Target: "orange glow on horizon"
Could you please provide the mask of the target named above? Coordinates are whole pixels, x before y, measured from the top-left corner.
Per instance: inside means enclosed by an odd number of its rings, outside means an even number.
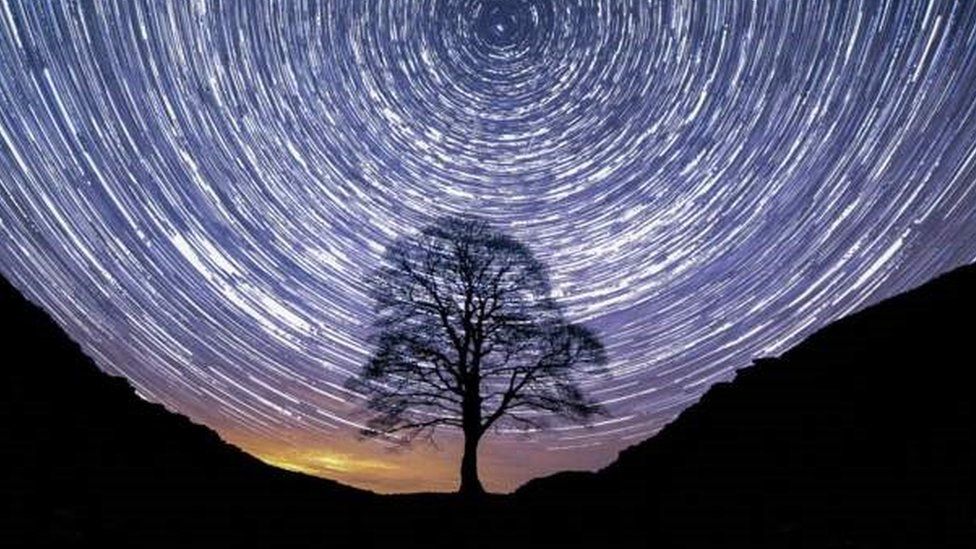
[[[436,447],[421,442],[402,449],[387,449],[376,443],[354,439],[322,440],[307,440],[307,434],[292,433],[289,442],[250,439],[246,437],[228,436],[229,441],[267,464],[283,469],[338,482],[345,485],[382,494],[429,492],[455,492],[459,482],[460,446],[448,436]],[[479,451],[480,476],[487,490],[497,493],[510,493],[529,480],[564,470],[594,470],[603,467],[615,458],[616,454],[583,456],[573,451],[549,451],[543,453],[544,459],[534,452],[532,462],[525,461],[526,454],[519,443],[500,444],[488,438]],[[588,467],[580,468],[580,457],[586,458]],[[536,443],[525,441],[524,445],[529,446]]]

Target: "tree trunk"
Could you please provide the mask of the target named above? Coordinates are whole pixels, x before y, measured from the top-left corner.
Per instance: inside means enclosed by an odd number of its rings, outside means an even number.
[[[464,496],[476,498],[486,493],[478,477],[477,452],[480,439],[483,433],[482,426],[481,408],[482,402],[480,391],[480,375],[479,360],[472,360],[469,376],[466,380],[462,408],[462,422],[464,437],[464,450],[461,466],[461,479],[459,492]]]
[[[480,433],[474,432],[470,432],[465,428],[464,454],[462,458],[461,467],[461,480],[459,493],[466,496],[479,496],[485,493],[484,489],[478,477],[477,454],[478,446],[480,439]]]

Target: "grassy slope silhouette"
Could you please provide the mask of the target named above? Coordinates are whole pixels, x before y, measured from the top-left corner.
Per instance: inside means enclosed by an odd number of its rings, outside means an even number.
[[[224,538],[228,532],[246,531],[248,539],[297,537],[310,527],[296,518],[309,515],[309,510],[354,524],[359,519],[358,506],[377,496],[331,482],[273,468],[221,440],[212,430],[137,397],[126,379],[104,375],[42,310],[29,303],[4,280],[0,280],[0,312],[4,334],[3,365],[0,371],[0,455],[5,517],[12,520],[2,537],[7,539],[61,544],[112,539],[138,544],[178,539],[188,531],[198,540]]]
[[[126,381],[102,374],[49,318],[4,281],[0,285],[0,310],[6,342],[0,377],[0,456],[7,465],[2,471],[4,516],[13,518],[4,538],[24,542],[88,543],[111,539],[135,545],[273,544],[328,545],[352,538],[361,547],[395,544],[402,546],[587,546],[601,543],[674,547],[738,546],[773,547],[975,546],[976,438],[972,385],[972,316],[976,299],[976,267],[968,266],[829,325],[780,357],[740,370],[732,383],[719,383],[657,436],[622,452],[618,460],[598,473],[563,473],[529,483],[513,495],[467,505],[449,496],[424,495],[384,497],[267,466],[222,441],[211,431],[136,397]]]
[[[976,420],[973,385],[973,315],[976,310],[976,266],[966,266],[831,324],[777,358],[759,359],[754,366],[740,369],[732,382],[714,384],[702,398],[654,437],[622,452],[617,461],[598,473],[562,473],[524,485],[517,495],[528,500],[560,501],[569,496],[605,503],[620,529],[646,528],[670,546],[835,547],[976,547]]]

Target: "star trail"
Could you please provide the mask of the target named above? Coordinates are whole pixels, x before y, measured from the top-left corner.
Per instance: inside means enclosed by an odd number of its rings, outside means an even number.
[[[829,322],[976,259],[976,3],[967,1],[683,2],[611,0],[333,0],[280,2],[0,1],[0,271],[57,319],[105,371],[128,378],[142,397],[189,416],[269,462],[381,491],[452,490],[456,485],[457,443],[448,435],[442,447],[391,454],[380,442],[357,440],[362,400],[342,384],[366,359],[371,307],[363,281],[392,240],[449,213],[478,213],[523,241],[549,266],[555,291],[571,319],[594,327],[607,345],[612,375],[586,387],[614,414],[591,427],[490,435],[482,449],[483,478],[488,489],[506,491],[542,473],[604,466],[622,449],[654,434],[717,381],[728,380],[755,357],[779,354]]]

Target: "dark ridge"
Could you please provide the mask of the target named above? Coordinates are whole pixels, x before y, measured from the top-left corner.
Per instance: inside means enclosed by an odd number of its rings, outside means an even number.
[[[654,532],[648,539],[678,547],[728,546],[775,547],[976,547],[976,425],[972,383],[976,305],[976,266],[962,267],[924,285],[834,322],[779,357],[760,359],[752,366],[738,370],[733,382],[717,384],[655,437],[622,452],[616,462],[596,473],[565,473],[529,482],[515,495],[526,502],[585,500],[593,502],[592,514],[608,516],[617,528]]]
[[[624,451],[616,462],[597,473],[563,473],[529,483],[514,495],[469,503],[447,495],[380,496],[267,466],[223,441],[208,429],[138,398],[126,381],[102,374],[48,316],[0,279],[0,309],[6,353],[0,372],[0,475],[3,497],[0,538],[4,546],[34,545],[87,546],[111,542],[126,546],[196,546],[515,547],[976,547],[976,433],[972,393],[972,317],[976,303],[976,267],[968,266],[834,323],[778,358],[765,359],[739,371],[733,382],[714,385],[703,398],[653,438]]]
[[[361,517],[357,507],[378,496],[330,482],[273,468],[220,439],[212,430],[137,397],[126,379],[104,375],[47,314],[29,302],[5,280],[0,277],[0,323],[4,336],[4,358],[0,373],[0,452],[4,526],[0,539],[43,545],[87,544],[104,540],[122,541],[122,546],[161,545],[173,540],[191,541],[180,536],[191,531],[196,541],[225,538],[228,532],[242,531],[250,539],[302,540],[311,527],[294,518],[309,515],[312,508],[318,516],[312,525],[319,536],[323,520],[355,524]]]

